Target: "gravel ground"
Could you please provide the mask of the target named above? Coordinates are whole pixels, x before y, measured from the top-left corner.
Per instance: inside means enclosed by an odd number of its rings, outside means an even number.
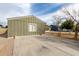
[[[17,36],[15,40],[14,41],[14,47],[13,51],[14,49],[13,54],[15,56],[75,56],[79,55],[79,42],[71,40],[61,38],[55,37],[51,36],[53,37],[45,35],[39,36],[41,35],[37,35],[35,36]]]
[[[12,56],[13,54],[13,39],[12,38],[8,39],[6,38],[0,37],[0,56]]]

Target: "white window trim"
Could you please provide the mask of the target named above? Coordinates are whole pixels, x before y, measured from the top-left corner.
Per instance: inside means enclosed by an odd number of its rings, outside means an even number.
[[[35,23],[28,23],[28,31],[31,32],[36,32],[37,30],[37,24]]]

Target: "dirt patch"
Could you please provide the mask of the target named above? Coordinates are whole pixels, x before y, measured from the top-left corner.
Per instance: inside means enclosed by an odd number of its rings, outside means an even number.
[[[0,37],[2,37],[7,38],[8,36],[8,29],[6,28],[0,28]]]
[[[5,38],[1,38],[0,36],[0,56],[10,56],[14,54],[12,54],[13,50],[13,40],[11,39]]]

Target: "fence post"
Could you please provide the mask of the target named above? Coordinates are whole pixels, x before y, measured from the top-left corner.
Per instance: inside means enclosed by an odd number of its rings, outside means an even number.
[[[58,37],[62,36],[61,35],[61,32],[59,30],[58,32]]]
[[[15,39],[15,35],[14,34],[13,39]]]
[[[75,33],[74,39],[77,40],[78,38],[78,24],[76,24]]]

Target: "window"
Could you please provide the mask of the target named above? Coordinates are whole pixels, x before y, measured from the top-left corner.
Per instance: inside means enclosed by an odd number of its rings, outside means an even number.
[[[33,23],[29,23],[28,26],[28,31],[31,32],[36,32],[37,30],[37,24]]]

